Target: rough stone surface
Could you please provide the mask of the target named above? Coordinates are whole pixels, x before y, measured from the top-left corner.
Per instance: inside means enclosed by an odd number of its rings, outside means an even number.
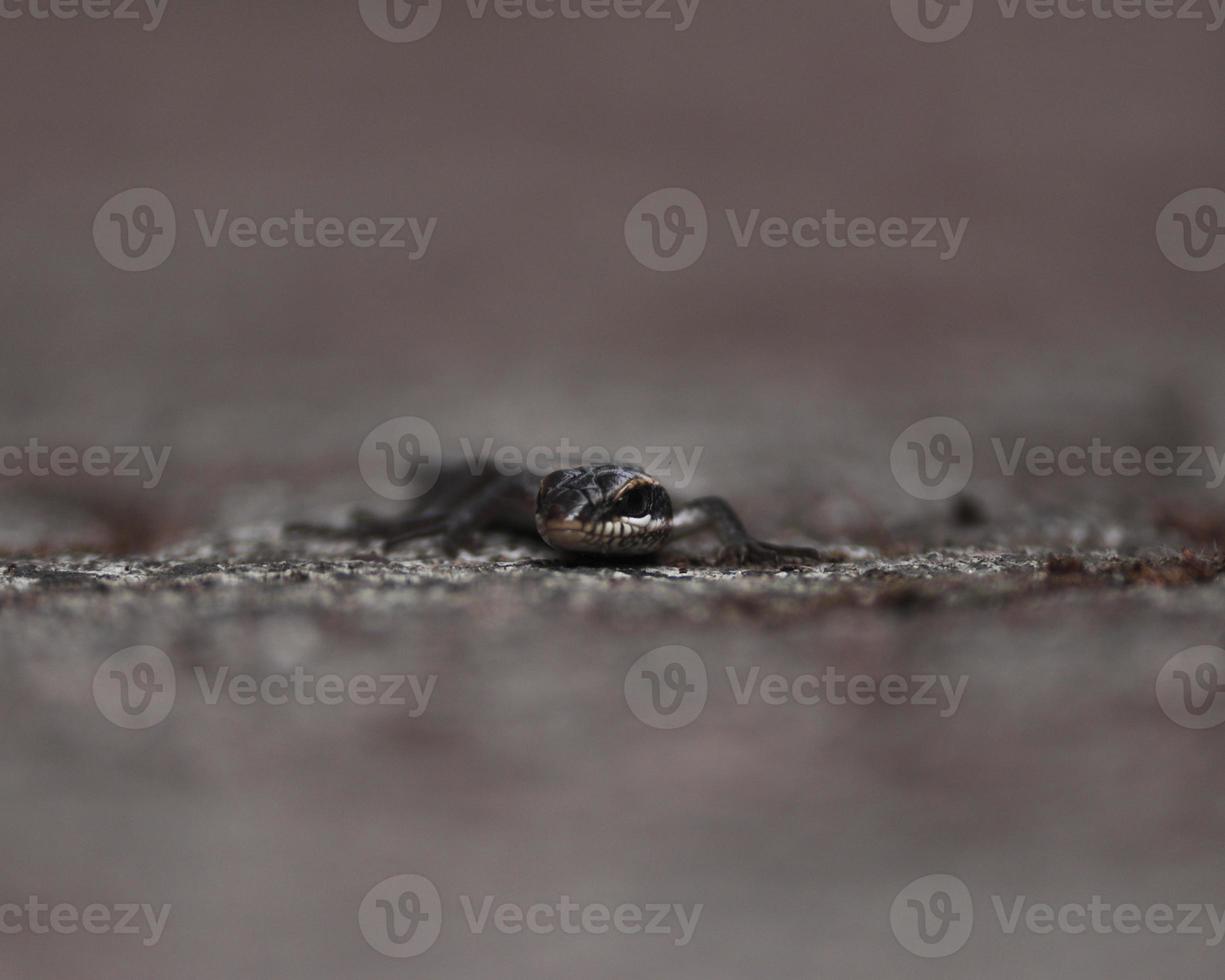
[[[1169,549],[1087,552],[1052,560],[1049,551],[961,547],[892,555],[851,547],[848,562],[812,568],[731,570],[687,559],[638,568],[575,566],[508,539],[454,560],[287,540],[271,524],[181,542],[150,558],[12,554],[0,562],[0,637],[7,736],[0,747],[6,892],[85,904],[103,895],[173,906],[163,939],[146,950],[135,937],[68,937],[52,946],[29,934],[4,939],[10,976],[349,976],[734,977],[769,969],[771,976],[1216,976],[1205,936],[1005,934],[990,899],[1059,903],[1216,901],[1225,860],[1193,842],[1220,838],[1220,734],[1183,730],[1163,715],[1153,694],[1160,666],[1181,648],[1220,641],[1220,564]],[[472,933],[460,897],[480,905],[485,895],[526,907],[536,902],[703,904],[692,943],[664,935]],[[890,903],[906,883],[931,873],[955,873],[972,890],[977,924],[971,941],[953,960],[918,961],[890,932]],[[408,704],[209,703],[219,676],[290,674],[437,679],[424,712]],[[420,960],[387,960],[363,941],[357,910],[372,885],[401,872],[426,875],[443,896],[443,936]],[[959,702],[936,691],[934,704],[737,702],[737,686],[773,673],[792,680],[829,669],[844,675],[965,678]],[[674,731],[647,726],[629,708],[625,680],[647,650],[677,643],[698,652],[708,673],[708,701],[694,722]],[[105,720],[93,697],[95,674],[110,655],[137,644],[164,650],[177,683],[171,714],[149,730],[124,730]]]

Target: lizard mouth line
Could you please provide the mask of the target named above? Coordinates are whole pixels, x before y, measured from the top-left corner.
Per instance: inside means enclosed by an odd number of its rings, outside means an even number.
[[[590,523],[571,518],[562,519],[540,520],[538,527],[541,537],[551,546],[562,550],[589,551],[602,553],[613,551],[625,552],[640,547],[646,547],[653,551],[659,540],[659,528],[648,526],[634,526],[627,523],[614,521]]]

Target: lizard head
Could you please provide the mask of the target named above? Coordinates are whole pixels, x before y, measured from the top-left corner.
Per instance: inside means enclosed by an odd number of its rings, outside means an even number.
[[[546,543],[559,551],[611,555],[640,555],[653,553],[661,547],[671,532],[673,511],[670,497],[662,485],[640,469],[615,464],[556,470],[542,480],[537,497],[535,519],[538,532]]]

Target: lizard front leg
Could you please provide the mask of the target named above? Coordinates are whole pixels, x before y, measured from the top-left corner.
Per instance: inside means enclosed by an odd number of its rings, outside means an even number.
[[[774,544],[756,539],[748,533],[743,523],[730,505],[723,498],[711,496],[696,499],[680,507],[674,514],[673,521],[672,540],[709,530],[716,534],[722,546],[721,559],[739,564],[780,564],[790,559],[808,562],[842,561],[841,556],[824,554],[812,548]]]

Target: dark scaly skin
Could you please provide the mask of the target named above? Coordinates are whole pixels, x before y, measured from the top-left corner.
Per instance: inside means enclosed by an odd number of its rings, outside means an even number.
[[[287,531],[345,539],[382,540],[384,549],[412,540],[440,534],[445,550],[452,555],[485,530],[537,535],[553,548],[565,554],[623,558],[644,558],[658,554],[669,542],[705,531],[713,532],[722,544],[721,560],[739,565],[830,562],[841,558],[809,548],[766,543],[751,536],[730,505],[720,497],[703,497],[675,508],[665,488],[641,469],[613,464],[557,470],[540,479],[528,473],[511,476],[445,473],[420,511],[385,520],[359,511],[344,529],[291,524]]]

